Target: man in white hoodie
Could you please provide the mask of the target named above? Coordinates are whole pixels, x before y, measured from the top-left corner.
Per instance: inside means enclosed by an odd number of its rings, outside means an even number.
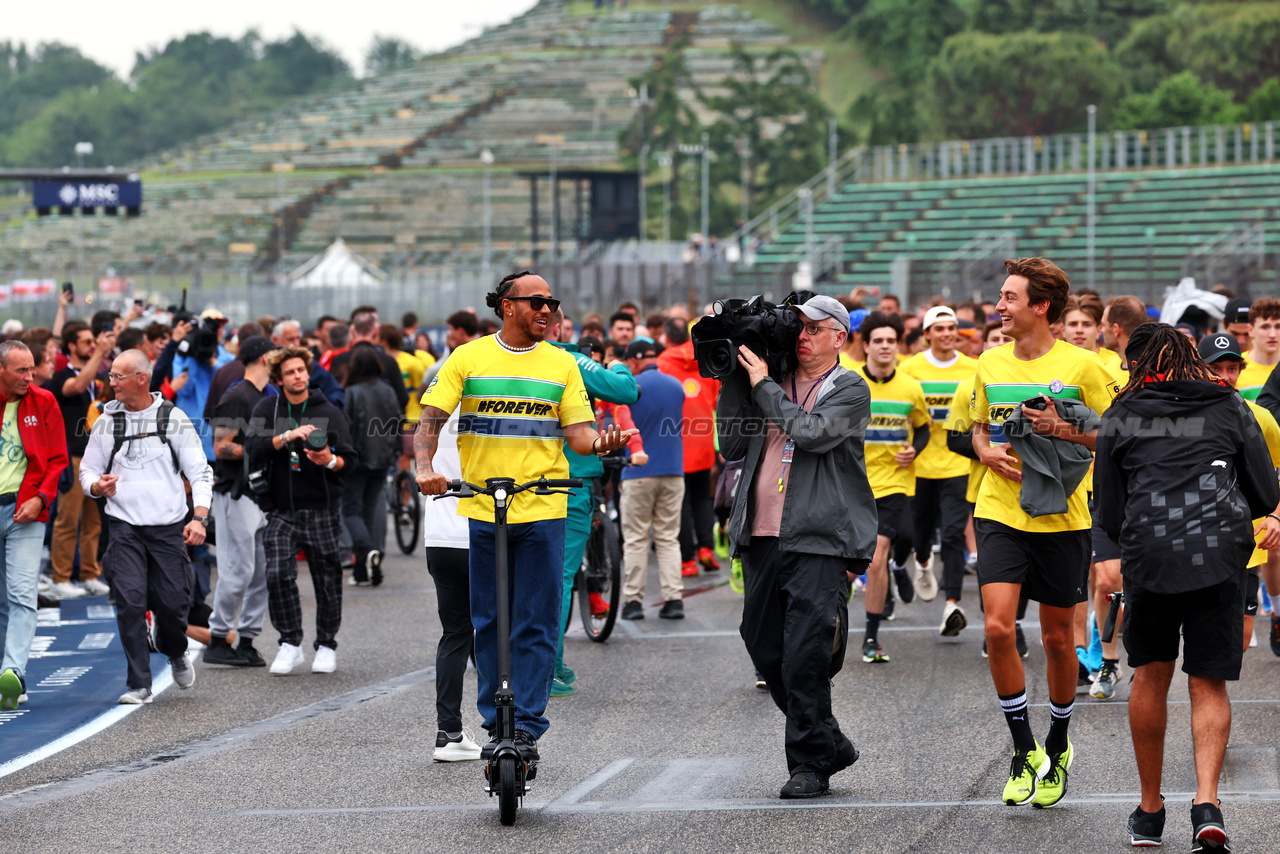
[[[115,594],[118,626],[128,665],[127,692],[119,698],[121,704],[143,704],[152,702],[146,611],[153,613],[156,649],[169,658],[175,683],[184,690],[194,684],[194,670],[187,654],[186,622],[194,579],[186,548],[204,543],[212,494],[212,470],[207,461],[200,436],[183,412],[149,390],[151,362],[141,350],[128,350],[115,359],[109,379],[116,396],[91,431],[79,473],[81,487],[90,497],[105,499],[103,508],[110,520],[109,540],[102,564]],[[184,524],[188,511],[183,476],[191,483],[194,517]]]

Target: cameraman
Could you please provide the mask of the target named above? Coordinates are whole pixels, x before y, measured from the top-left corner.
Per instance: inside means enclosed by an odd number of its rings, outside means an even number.
[[[340,514],[344,478],[339,473],[356,459],[345,416],[317,390],[309,389],[313,353],[304,347],[283,347],[272,351],[267,359],[271,378],[280,386],[282,394],[258,401],[252,412],[253,431],[246,439],[245,451],[249,456],[251,470],[267,470],[269,489],[266,532],[264,536],[270,622],[280,633],[280,649],[269,671],[274,675],[287,675],[303,662],[301,605],[296,580],[298,550],[303,548],[312,577],[316,601],[316,638],[312,673],[330,673],[336,669],[336,636],[342,617],[342,570],[339,556]]]
[[[199,320],[199,324],[179,342],[173,362],[171,382],[177,391],[174,402],[177,407],[186,414],[199,433],[206,458],[212,465],[215,460],[212,432],[203,417],[215,371],[235,358],[221,344],[222,328],[227,319],[218,312],[209,309]],[[180,387],[177,380],[185,374],[185,378]]]
[[[795,308],[804,325],[796,343],[797,369],[776,382],[768,376],[768,365],[746,347],[739,347],[739,362],[745,371],[736,371],[725,380],[715,415],[721,454],[728,460],[744,460],[741,488],[737,490],[728,529],[737,554],[744,558],[746,589],[741,634],[755,666],[787,719],[786,748],[790,779],[779,794],[783,799],[815,797],[829,792],[829,777],[855,763],[859,753],[840,730],[831,710],[830,679],[841,669],[847,644],[849,587],[852,576],[865,571],[875,550],[877,526],[875,503],[865,470],[863,440],[870,413],[870,392],[864,379],[838,364],[839,352],[849,333],[849,313],[834,298],[820,295]]]

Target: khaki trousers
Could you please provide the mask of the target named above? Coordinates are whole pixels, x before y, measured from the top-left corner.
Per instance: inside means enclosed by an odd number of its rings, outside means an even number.
[[[102,571],[97,560],[101,525],[97,504],[85,495],[80,485],[79,474],[81,457],[71,457],[72,485],[68,492],[59,494],[57,515],[54,524],[51,541],[51,572],[54,583],[70,582],[77,540],[77,528],[80,550],[80,581],[100,578]]]
[[[685,484],[681,475],[636,478],[621,481],[621,501],[620,508],[623,537],[623,560],[625,572],[624,601],[640,601],[644,596],[651,529],[659,566],[659,578],[664,601],[681,600],[683,593],[679,539]]]

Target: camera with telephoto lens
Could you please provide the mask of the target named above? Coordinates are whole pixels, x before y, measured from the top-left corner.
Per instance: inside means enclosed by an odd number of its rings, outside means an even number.
[[[770,376],[776,380],[795,369],[797,362],[795,354],[796,343],[803,326],[803,319],[790,307],[805,303],[813,294],[809,291],[792,291],[780,306],[767,301],[760,295],[744,299],[727,299],[714,301],[712,316],[702,318],[690,330],[699,371],[702,376],[723,380],[739,368],[738,355],[740,346],[746,346],[767,364]]]
[[[180,311],[174,314],[175,324],[181,322],[194,324],[193,328],[178,345],[177,350],[179,354],[190,357],[201,363],[211,361],[217,354],[218,348],[217,335],[221,322],[214,318],[201,319],[198,315]]]
[[[323,429],[317,428],[306,437],[306,443],[309,448],[314,451],[319,451],[323,449],[328,445],[329,441],[328,435]]]

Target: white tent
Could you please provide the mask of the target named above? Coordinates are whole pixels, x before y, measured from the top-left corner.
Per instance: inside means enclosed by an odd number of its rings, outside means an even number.
[[[379,285],[387,279],[386,273],[348,248],[342,238],[338,238],[321,254],[314,257],[290,274],[290,283],[296,287],[355,287]]]

